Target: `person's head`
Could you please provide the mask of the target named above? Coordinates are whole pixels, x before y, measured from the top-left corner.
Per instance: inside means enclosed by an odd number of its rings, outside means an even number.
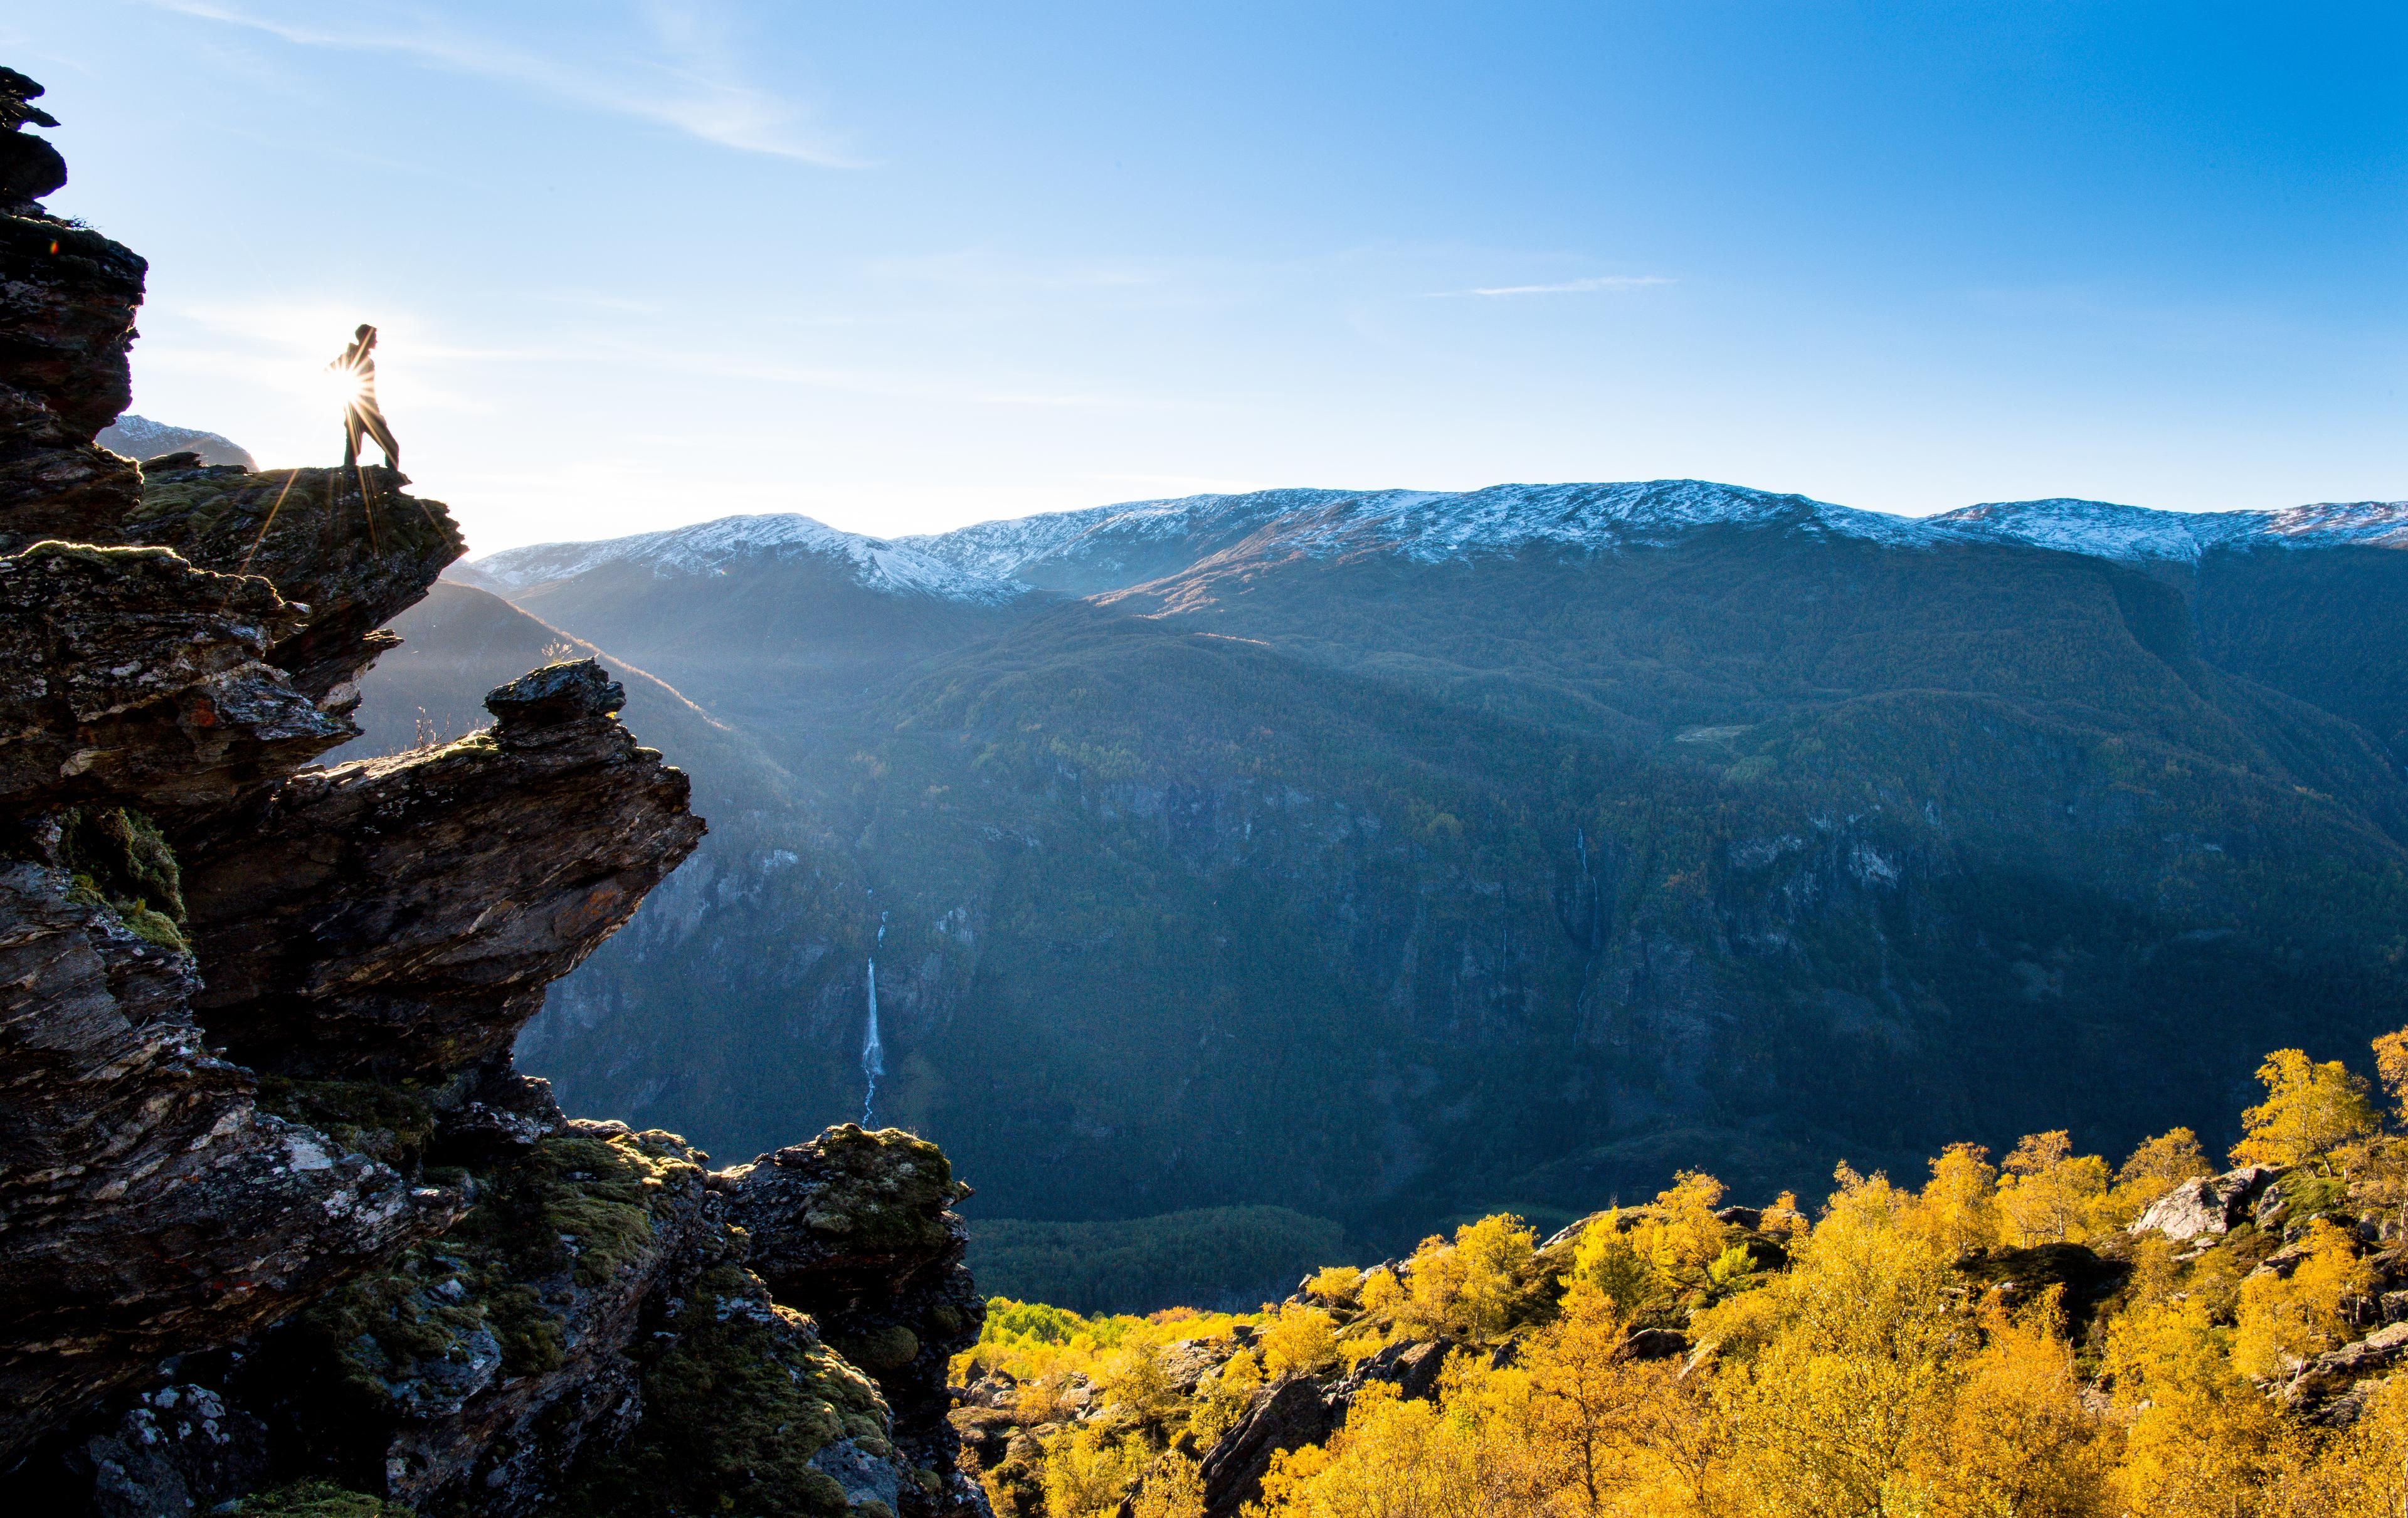
[[[377,340],[377,330],[372,324],[361,323],[355,331],[355,338],[363,347],[374,347]]]

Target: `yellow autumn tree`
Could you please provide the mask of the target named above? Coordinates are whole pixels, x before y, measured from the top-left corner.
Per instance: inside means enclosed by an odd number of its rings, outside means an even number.
[[[2386,1095],[2392,1099],[2394,1119],[2408,1123],[2408,1027],[2377,1037],[2371,1046],[2375,1058],[2378,1077]]]
[[[2345,1298],[2372,1290],[2372,1275],[2360,1260],[2355,1238],[2326,1219],[2313,1220],[2301,1243],[2305,1253],[2286,1272],[2272,1269],[2253,1273],[2242,1282],[2230,1353],[2233,1368],[2241,1374],[2259,1381],[2285,1374],[2305,1360],[2342,1343],[2352,1335],[2341,1310]]]
[[[2391,1377],[2376,1384],[2358,1418],[2319,1450],[2289,1493],[2283,1518],[2396,1518],[2408,1509],[2408,1377]]]
[[[1134,1518],[1205,1518],[1205,1492],[1197,1463],[1174,1450],[1165,1454],[1146,1474],[1133,1502]]]
[[[2179,1293],[2120,1313],[2110,1323],[2103,1366],[2116,1409],[2127,1425],[2125,1453],[2110,1482],[2119,1510],[2134,1518],[2192,1518],[2206,1512],[2250,1518],[2268,1513],[2279,1481],[2296,1458],[2290,1437],[2271,1402],[2232,1368],[2226,1352],[2229,1331],[2220,1327],[2205,1294]]]
[[[1354,1267],[1331,1266],[1317,1271],[1306,1284],[1306,1292],[1324,1302],[1334,1305],[1351,1305],[1355,1301],[1364,1282],[1363,1272]]]
[[[1452,1242],[1437,1236],[1425,1240],[1412,1258],[1402,1315],[1422,1329],[1484,1343],[1504,1332],[1537,1246],[1535,1233],[1514,1216],[1499,1214],[1461,1225]]]
[[[2344,1144],[2375,1132],[2379,1124],[2367,1095],[2367,1083],[2338,1061],[2316,1063],[2297,1048],[2269,1053],[2257,1074],[2267,1089],[2267,1099],[2242,1113],[2246,1136],[2229,1152],[2236,1164],[2289,1167],[2312,1164],[2329,1175],[2331,1153]]]
[[[2087,1236],[2086,1222],[2093,1202],[2108,1190],[2108,1169],[2100,1155],[2073,1155],[2068,1132],[2061,1130],[2026,1136],[2003,1162],[1998,1199],[2007,1240],[2019,1247],[2080,1240]]]
[[[1114,1511],[1149,1460],[1141,1441],[1123,1438],[1097,1424],[1078,1426],[1047,1441],[1044,1447],[1043,1489],[1047,1518],[1104,1518]]]
[[[1255,1345],[1265,1375],[1273,1379],[1296,1371],[1311,1371],[1326,1368],[1338,1358],[1334,1318],[1325,1310],[1298,1303],[1289,1303],[1263,1328]]]
[[[1658,1194],[1652,1209],[1633,1231],[1633,1242],[1654,1269],[1657,1281],[1669,1289],[1678,1290],[1698,1282],[1728,1247],[1735,1229],[1713,1215],[1726,1191],[1722,1182],[1708,1173],[1684,1170],[1676,1174],[1673,1185]]]
[[[1395,1272],[1386,1268],[1375,1268],[1366,1275],[1359,1289],[1359,1303],[1365,1311],[1373,1313],[1390,1311],[1406,1300],[1406,1294]]]
[[[2112,1454],[2110,1431],[2086,1405],[2071,1347],[2059,1329],[2061,1288],[2052,1288],[2019,1314],[1993,1307],[1983,1313],[1985,1344],[1966,1363],[1927,1478],[1939,1518],[2085,1518],[2101,1512]]]
[[[1568,1290],[1559,1318],[1532,1338],[1516,1363],[1527,1380],[1526,1430],[1531,1486],[1552,1510],[1597,1518],[1643,1500],[1649,1511],[1665,1511],[1665,1488],[1681,1485],[1678,1471],[1662,1457],[1675,1425],[1695,1420],[1699,1409],[1680,1391],[1681,1367],[1677,1361],[1631,1362],[1621,1355],[1628,1326],[1612,1300],[1584,1282]]]
[[[1878,1175],[1868,1181],[1843,1166],[1825,1216],[1797,1247],[1792,1267],[1738,1301],[1709,1327],[1751,1317],[1763,1346],[1726,1373],[1731,1404],[1734,1479],[1764,1518],[1820,1518],[1902,1512],[1931,1496],[1918,1491],[1916,1472],[1931,1469],[1931,1447],[1945,1426],[1959,1360],[1975,1348],[1975,1326],[1957,1307],[1955,1276],[1940,1251],[1904,1220],[1910,1201]]]
[[[1575,1247],[1573,1267],[1567,1283],[1586,1285],[1627,1314],[1641,1309],[1656,1292],[1653,1263],[1641,1253],[1617,1208],[1588,1221]]]
[[[1913,1225],[1952,1259],[1997,1244],[2000,1232],[1997,1169],[1988,1163],[1986,1147],[1961,1142],[1950,1145],[1930,1165],[1931,1175],[1910,1215]]]

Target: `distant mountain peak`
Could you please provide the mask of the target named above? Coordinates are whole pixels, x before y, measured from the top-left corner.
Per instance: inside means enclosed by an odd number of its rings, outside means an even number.
[[[95,440],[99,445],[139,461],[186,450],[198,453],[204,465],[235,465],[255,473],[258,465],[251,453],[221,434],[165,424],[128,412],[99,432]]]
[[[2258,511],[2182,512],[2071,498],[1986,503],[1923,518],[1868,511],[1792,494],[1695,479],[1606,483],[1499,484],[1466,492],[1291,488],[1129,502],[980,523],[939,534],[884,539],[842,531],[796,513],[745,515],[604,541],[542,544],[503,551],[456,568],[453,579],[508,593],[622,563],[644,564],[657,576],[725,574],[737,563],[811,559],[840,566],[855,583],[881,594],[988,605],[1005,604],[1039,587],[1081,595],[1178,574],[1208,556],[1250,542],[1317,560],[1380,552],[1432,564],[1545,549],[1587,555],[1664,545],[1715,527],[1779,528],[1912,549],[1973,542],[2017,543],[2112,560],[2194,562],[2213,548],[2408,547],[2408,502],[2330,503]]]
[[[2408,547],[2408,502],[2323,503],[2272,510],[2180,512],[2071,498],[1981,504],[1925,519],[1935,529],[1958,536],[2010,540],[2109,559],[2195,561],[2214,547]]]
[[[735,516],[672,529],[599,541],[538,544],[501,551],[474,561],[463,580],[509,591],[569,578],[614,564],[642,565],[660,577],[721,575],[740,562],[817,559],[844,569],[857,585],[882,594],[978,603],[1006,602],[1026,593],[1025,588],[1000,578],[970,574],[908,544],[845,532],[797,513]]]

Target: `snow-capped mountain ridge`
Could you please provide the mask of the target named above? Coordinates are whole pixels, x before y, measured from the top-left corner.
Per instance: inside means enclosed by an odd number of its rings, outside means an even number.
[[[1976,505],[1925,520],[1936,528],[1970,537],[2010,539],[2094,556],[2128,560],[2158,559],[2192,562],[2215,547],[2408,547],[2408,502],[2323,503],[2272,510],[2177,512],[2067,498]]]
[[[1900,546],[2001,539],[2112,559],[2195,559],[2214,546],[2408,546],[2408,502],[2330,503],[2275,510],[2186,513],[2067,498],[1981,505],[1926,518],[1859,510],[1806,497],[1698,480],[1676,480],[1610,484],[1499,485],[1470,492],[1286,490],[1128,503],[1001,522],[899,540],[971,574],[1021,577],[1040,565],[1138,541],[1235,531],[1274,531],[1277,540],[1313,556],[1383,548],[1426,562],[1513,551],[1537,543],[1592,552],[1665,542],[1684,533],[1719,525],[1785,526]]]
[[[881,593],[995,605],[1025,594],[1050,566],[1154,577],[1133,566],[1187,543],[1211,551],[1247,541],[1316,558],[1386,551],[1426,564],[1512,553],[1535,547],[1594,554],[1666,544],[1713,527],[1787,528],[1913,549],[1974,542],[2011,542],[2115,560],[2195,562],[2213,548],[2408,547],[2408,502],[2325,503],[2268,511],[2179,512],[2068,498],[1983,504],[1928,517],[1897,516],[1739,486],[1682,480],[1603,484],[1498,485],[1464,493],[1292,489],[1141,501],[980,523],[945,533],[881,540],[792,514],[742,516],[599,542],[545,544],[503,551],[473,562],[470,578],[507,592],[621,563],[646,564],[654,575],[719,575],[739,559],[817,557],[843,564],[855,583]]]
[[[646,565],[654,576],[724,574],[732,562],[766,559],[819,558],[845,567],[855,583],[876,592],[957,601],[1001,602],[1026,593],[1024,588],[999,578],[970,575],[910,546],[835,529],[806,516],[790,513],[730,517],[689,526],[601,541],[540,544],[502,551],[472,562],[477,580],[505,591],[571,578],[618,562]]]

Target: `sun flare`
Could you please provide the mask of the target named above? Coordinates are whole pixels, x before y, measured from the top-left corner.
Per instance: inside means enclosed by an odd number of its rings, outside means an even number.
[[[323,371],[322,383],[327,400],[336,407],[347,408],[362,400],[367,392],[365,378],[359,371],[337,364]]]

